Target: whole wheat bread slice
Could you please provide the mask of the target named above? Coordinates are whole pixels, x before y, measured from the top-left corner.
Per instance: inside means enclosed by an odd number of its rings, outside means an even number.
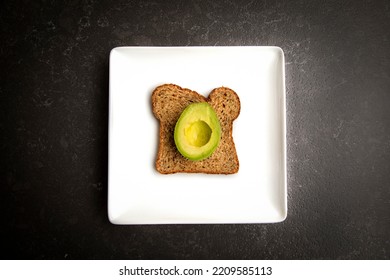
[[[239,163],[234,142],[232,136],[233,122],[238,116],[240,112],[240,101],[238,95],[232,90],[226,87],[220,87],[213,90],[207,98],[194,91],[177,86],[173,84],[164,84],[156,88],[152,94],[152,109],[155,116],[160,121],[158,153],[156,160],[156,169],[163,174],[168,174],[180,172],[191,173],[230,174],[238,173],[239,167]],[[196,102],[208,102],[214,109],[219,119],[222,133],[219,145],[212,155],[206,159],[198,161],[192,161],[182,156],[178,151],[175,145],[174,138],[174,129],[177,121],[184,109],[190,104]]]

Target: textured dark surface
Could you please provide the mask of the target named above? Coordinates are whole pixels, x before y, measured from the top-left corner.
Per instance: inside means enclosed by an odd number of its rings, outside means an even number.
[[[389,1],[262,1],[54,1],[8,1],[0,5],[0,63],[1,67],[0,92],[0,165],[1,257],[7,259],[107,259],[195,258],[333,259],[390,259],[390,95],[390,14]],[[114,226],[109,223],[106,212],[107,184],[108,54],[113,47],[125,45],[277,45],[284,49],[286,61],[287,111],[288,121],[288,217],[284,223],[260,225],[176,225],[154,226]]]

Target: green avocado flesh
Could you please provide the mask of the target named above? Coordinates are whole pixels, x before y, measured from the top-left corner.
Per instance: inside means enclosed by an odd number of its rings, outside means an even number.
[[[193,103],[186,107],[184,111],[181,114],[176,124],[174,132],[174,141],[179,152],[188,159],[195,161],[204,159],[210,156],[215,150],[220,142],[221,134],[221,127],[217,115],[211,106],[205,102]]]

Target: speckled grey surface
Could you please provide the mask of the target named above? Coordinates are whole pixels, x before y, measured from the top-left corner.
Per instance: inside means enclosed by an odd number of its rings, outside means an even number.
[[[1,68],[0,91],[0,165],[1,255],[3,259],[122,259],[176,258],[225,259],[390,259],[390,88],[390,10],[388,1],[264,1],[9,1],[2,3],[0,11],[0,60]],[[260,225],[176,225],[154,226],[113,226],[108,222],[106,210],[107,186],[108,64],[110,49],[126,45],[276,45],[284,49],[286,61],[288,143],[288,217],[284,223]]]

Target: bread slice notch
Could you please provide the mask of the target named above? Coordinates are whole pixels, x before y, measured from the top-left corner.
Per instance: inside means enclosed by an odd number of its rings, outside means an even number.
[[[239,168],[239,162],[232,134],[233,130],[233,122],[238,116],[240,112],[240,101],[238,96],[232,89],[225,87],[220,87],[212,90],[207,98],[197,92],[172,84],[165,84],[157,87],[152,94],[152,107],[153,113],[159,121],[159,142],[156,163],[156,167],[157,171],[163,174],[169,174],[181,172],[186,173],[228,174],[233,174],[238,172]],[[177,149],[174,140],[174,131],[176,123],[184,109],[190,104],[196,102],[208,102],[214,109],[218,117],[221,127],[221,138],[218,146],[211,156],[203,160],[197,161],[192,161],[182,156]]]

